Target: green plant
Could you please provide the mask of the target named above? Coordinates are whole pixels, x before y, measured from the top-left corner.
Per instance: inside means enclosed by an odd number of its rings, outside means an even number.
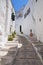
[[[14,31],[15,36],[16,34],[16,32]]]
[[[8,41],[13,41],[13,36],[11,35],[8,36]]]
[[[13,38],[15,37],[14,31],[12,34]]]
[[[14,38],[16,34],[15,30],[12,34],[13,38]]]

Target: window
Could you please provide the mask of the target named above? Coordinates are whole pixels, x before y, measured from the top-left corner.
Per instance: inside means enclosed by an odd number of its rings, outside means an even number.
[[[27,16],[30,12],[30,7],[27,11]]]
[[[26,17],[30,12],[30,7],[25,14],[24,17],[25,19]]]

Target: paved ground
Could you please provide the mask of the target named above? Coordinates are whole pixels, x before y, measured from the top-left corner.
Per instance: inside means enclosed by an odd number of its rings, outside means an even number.
[[[43,63],[43,43],[41,42],[34,42],[33,44],[35,49],[38,49],[36,51],[38,52],[36,53],[40,55],[38,56],[42,58],[40,58],[42,61]]]
[[[40,60],[33,47],[31,43],[29,41],[28,42],[26,38],[19,36],[18,39],[19,43],[22,43],[23,45],[18,51],[17,55],[13,63],[13,65],[43,65]]]
[[[15,42],[18,41],[21,45],[21,42],[23,46],[19,49],[18,50],[16,55],[15,57],[15,52],[16,48],[15,47],[10,49],[9,48],[9,52],[7,49],[1,49],[0,47],[0,51],[5,51],[3,52],[8,51],[8,54],[1,59],[0,62],[1,64],[0,65],[43,65],[40,60],[40,59],[37,54],[35,50],[35,48],[34,50],[32,43],[28,41],[30,39],[27,40],[25,37],[21,36],[17,36],[17,38]],[[43,43],[39,43],[35,42],[33,44],[34,44],[37,49],[37,50],[41,55],[43,58]],[[10,45],[11,46],[14,44],[10,43]],[[9,43],[6,45],[10,46],[8,45]],[[40,53],[40,51],[41,51],[41,52]],[[14,60],[14,58],[15,58],[15,59]]]

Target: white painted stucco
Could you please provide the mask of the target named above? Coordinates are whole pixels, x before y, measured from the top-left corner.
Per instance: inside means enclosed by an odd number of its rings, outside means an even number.
[[[4,0],[0,0],[0,25],[2,29],[3,35],[5,31],[5,26],[6,14],[6,1]]]
[[[10,26],[12,25],[11,31],[14,32],[15,28],[15,21],[12,21],[11,16],[11,15],[13,11],[15,15],[15,12],[13,8],[10,0],[8,0],[8,10],[7,21],[7,30],[6,31],[9,36],[10,32]]]
[[[15,29],[15,22],[14,20],[12,24],[11,15],[13,11],[14,11],[10,0],[0,0],[0,43],[2,46],[3,47],[6,43],[8,39],[8,35],[10,35],[10,25],[12,25],[12,29],[11,27],[12,33]],[[15,12],[14,13],[15,15]]]
[[[33,20],[32,19],[31,12],[29,13],[30,14],[26,16],[28,17],[24,18],[24,15],[29,8],[31,8],[31,3],[29,1],[23,11],[23,17],[21,18],[16,19],[16,33],[19,34],[20,34],[20,24],[22,27],[22,32],[27,35],[28,35],[30,34],[30,30],[31,28],[34,34],[34,24],[35,24]]]
[[[13,8],[10,0],[0,0],[0,26],[2,27],[2,31],[4,35],[5,34],[9,35],[10,33],[10,25],[12,24],[12,32],[15,30],[15,21],[12,22],[14,23],[12,23],[11,16],[11,15],[13,11],[15,15],[15,12]]]
[[[29,0],[29,1],[23,11],[23,17],[24,15],[25,13],[30,6],[31,13],[24,19],[22,16],[22,18],[16,19],[16,30],[17,34],[20,34],[20,25],[22,25],[22,30],[24,34],[29,35],[30,31],[31,28],[33,32],[37,37],[37,39],[43,42],[43,0],[38,0],[36,3],[36,0]],[[34,17],[35,21],[33,20],[32,15]],[[39,20],[41,17],[41,21]]]
[[[37,39],[43,42],[43,0],[38,0],[37,3],[33,4],[35,5],[34,8],[34,13],[33,13],[36,23],[35,30],[36,36],[37,34]],[[41,21],[39,20],[41,17]]]

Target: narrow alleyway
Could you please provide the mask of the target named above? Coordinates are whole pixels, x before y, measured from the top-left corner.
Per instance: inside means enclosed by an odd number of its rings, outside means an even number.
[[[18,37],[19,44],[20,43],[24,44],[23,45],[18,51],[16,58],[14,61],[13,65],[43,65],[40,60],[33,47],[31,43],[29,42],[28,41],[26,38],[19,36]]]

